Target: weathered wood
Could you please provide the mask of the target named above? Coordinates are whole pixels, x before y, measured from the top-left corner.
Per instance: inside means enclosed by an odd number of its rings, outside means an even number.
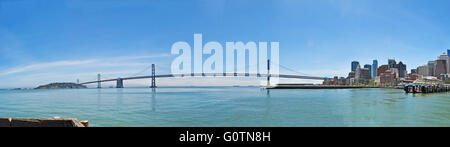
[[[311,85],[293,84],[279,84],[275,86],[270,86],[265,88],[270,89],[348,89],[365,88],[381,88],[377,86],[358,86],[340,85]]]
[[[61,118],[44,119],[30,118],[0,118],[0,127],[86,127],[76,119],[72,118],[65,118],[67,119]]]

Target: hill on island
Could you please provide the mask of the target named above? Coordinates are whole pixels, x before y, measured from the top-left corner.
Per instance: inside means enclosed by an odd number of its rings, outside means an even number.
[[[85,86],[80,84],[72,83],[50,83],[50,84],[38,86],[38,87],[34,89],[67,89],[84,88],[88,88]]]

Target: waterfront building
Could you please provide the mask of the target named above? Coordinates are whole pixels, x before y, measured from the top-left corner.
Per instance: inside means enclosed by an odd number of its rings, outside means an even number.
[[[341,85],[346,85],[347,83],[347,79],[344,77],[340,77],[339,80],[338,84]]]
[[[441,74],[441,75],[437,77],[439,79],[443,81],[449,81],[449,76],[450,74]]]
[[[339,85],[339,81],[338,76],[334,76],[334,78],[332,79],[325,79],[322,84],[325,85]]]
[[[371,75],[372,73],[372,78],[375,78],[377,76],[378,62],[377,60],[373,60],[372,68],[371,73],[372,71]]]
[[[416,80],[421,79],[422,75],[421,75],[414,73],[410,73],[409,76],[409,80],[415,81]]]
[[[381,83],[380,80],[380,76],[376,76],[374,79],[374,81],[377,85],[378,86],[382,85],[379,83]]]
[[[389,70],[386,71],[382,73],[381,72],[380,79],[380,84],[384,86],[393,85],[394,85],[396,76],[395,77],[395,73],[394,73]]]
[[[388,69],[388,65],[383,65],[379,67],[378,66],[377,72],[377,76],[381,76],[381,74],[386,72],[389,68]]]
[[[365,68],[369,70],[369,76],[370,78],[369,79],[373,78],[372,77],[372,65],[368,64],[365,64],[364,67]]]
[[[334,76],[333,81],[333,85],[338,85],[338,76]]]
[[[424,65],[417,67],[417,74],[424,76],[432,76],[430,73],[429,69],[430,71],[430,69],[428,65]]]
[[[434,66],[435,71],[434,72],[434,76],[437,77],[441,75],[442,74],[447,74],[447,60],[436,60],[435,63],[435,68]]]
[[[357,67],[359,64],[359,62],[357,61],[352,61],[351,66],[351,71],[354,72],[355,72]]]
[[[355,72],[349,72],[347,79],[348,77],[348,79],[353,78],[355,78]]]
[[[430,74],[429,72],[428,76],[434,76],[434,71],[435,61],[429,61],[428,64]]]

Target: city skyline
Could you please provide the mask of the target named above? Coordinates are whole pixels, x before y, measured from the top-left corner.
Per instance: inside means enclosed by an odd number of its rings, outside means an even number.
[[[342,1],[325,0],[319,1],[266,1],[262,2],[248,1],[196,1],[192,2],[178,1],[132,1],[134,3],[114,1],[108,3],[100,1],[53,1],[49,2],[29,1],[10,1],[0,0],[0,26],[0,81],[0,88],[32,87],[54,81],[86,81],[95,79],[97,74],[101,73],[108,77],[126,76],[139,71],[153,63],[166,68],[176,56],[170,55],[170,47],[174,42],[182,40],[192,43],[192,34],[203,33],[205,42],[216,41],[221,43],[238,40],[247,41],[280,41],[280,63],[300,72],[313,75],[332,77],[336,75],[344,78],[350,70],[348,64],[352,61],[359,61],[361,65],[371,64],[374,59],[378,60],[378,65],[384,65],[388,59],[395,59],[408,65],[408,71],[432,60],[450,48],[450,31],[446,26],[450,23],[448,6],[450,2],[442,0],[431,3],[420,1],[362,1],[358,0]],[[157,71],[168,73],[169,69],[161,69]]]
[[[332,80],[331,78],[324,81],[323,84],[328,85],[344,85],[351,84],[349,85],[358,84],[372,85],[383,86],[392,86],[404,83],[422,83],[431,80],[436,82],[440,81],[443,83],[449,83],[450,67],[450,54],[444,52],[434,60],[429,61],[425,64],[420,66],[411,68],[410,72],[408,72],[407,64],[402,61],[397,62],[395,59],[388,59],[387,64],[382,65],[378,68],[378,61],[374,59],[372,64],[365,64],[362,69],[358,61],[352,61],[350,65],[351,70],[347,77],[341,77],[335,76]],[[447,49],[447,52],[450,52],[450,49]]]

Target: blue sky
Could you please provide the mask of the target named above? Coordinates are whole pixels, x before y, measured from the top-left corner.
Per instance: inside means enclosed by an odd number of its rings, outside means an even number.
[[[170,65],[175,56],[170,55],[170,46],[177,41],[186,41],[192,45],[194,33],[203,33],[203,42],[218,41],[224,45],[226,41],[280,41],[280,64],[310,75],[330,76],[337,75],[345,77],[350,70],[350,61],[357,60],[364,64],[371,63],[373,59],[378,59],[380,65],[386,64],[388,58],[394,58],[407,64],[409,70],[436,58],[450,47],[450,8],[450,1],[444,0],[427,1],[405,0],[276,0],[135,0],[128,1],[110,0],[46,0],[42,1],[26,0],[0,0],[0,82],[0,88],[31,87],[55,81],[74,81],[78,78],[83,81],[96,79],[96,73],[102,73],[106,77],[128,76],[140,72],[152,63],[157,63],[159,73],[169,73]]]

